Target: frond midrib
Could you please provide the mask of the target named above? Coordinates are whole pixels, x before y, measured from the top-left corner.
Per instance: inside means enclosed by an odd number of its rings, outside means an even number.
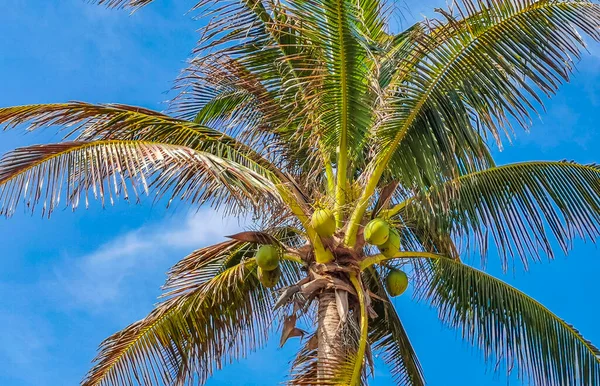
[[[348,64],[346,60],[346,41],[344,27],[343,10],[342,5],[344,0],[336,0],[336,6],[339,42],[340,58],[341,118],[341,130],[340,134],[338,159],[336,172],[337,174],[337,179],[335,203],[335,214],[337,227],[341,227],[343,219],[342,216],[342,211],[345,204],[345,197],[348,161],[348,141],[347,137],[348,133],[348,81],[347,77],[348,73]]]

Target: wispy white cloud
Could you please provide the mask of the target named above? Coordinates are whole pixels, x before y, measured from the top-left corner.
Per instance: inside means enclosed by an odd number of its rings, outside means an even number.
[[[167,267],[193,250],[222,240],[225,235],[232,234],[242,228],[242,221],[232,218],[224,218],[221,213],[207,209],[183,218],[173,218],[160,223],[141,227],[113,239],[91,252],[83,256],[68,256],[60,261],[44,284],[45,288],[55,290],[61,304],[90,311],[120,305],[125,301],[130,302],[136,291],[139,296],[148,296],[147,288],[158,288],[162,282],[149,282],[149,277],[156,278],[163,275]]]

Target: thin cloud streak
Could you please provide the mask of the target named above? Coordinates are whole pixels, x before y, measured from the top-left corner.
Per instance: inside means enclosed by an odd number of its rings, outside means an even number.
[[[61,303],[65,302],[70,307],[95,312],[101,308],[115,306],[128,298],[132,291],[140,291],[139,287],[146,275],[164,273],[165,268],[182,258],[191,251],[222,240],[224,235],[235,233],[242,228],[242,222],[232,218],[224,218],[221,213],[215,212],[207,208],[187,217],[182,221],[178,219],[172,219],[156,224],[139,228],[117,237],[88,254],[83,256],[67,257],[56,265],[49,279],[44,284],[45,288],[55,290]],[[153,283],[157,288],[159,283]]]

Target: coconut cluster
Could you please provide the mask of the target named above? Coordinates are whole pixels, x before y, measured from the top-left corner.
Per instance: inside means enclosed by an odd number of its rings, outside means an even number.
[[[255,258],[258,268],[257,274],[260,281],[266,288],[271,288],[276,286],[281,276],[281,271],[279,264],[281,251],[278,247],[271,245],[261,245],[257,251]]]
[[[382,255],[391,259],[400,249],[400,234],[398,230],[383,219],[377,218],[369,222],[364,229],[364,238],[367,243],[377,246]],[[408,288],[408,278],[405,272],[397,269],[391,269],[386,277],[386,289],[391,296],[399,296]]]
[[[401,240],[399,231],[383,219],[377,218],[369,222],[364,229],[364,237],[366,242],[377,247],[385,257],[392,258],[400,249],[400,244]],[[258,278],[263,285],[268,288],[274,288],[280,280],[281,274],[280,264],[281,250],[277,245],[261,245],[258,249],[255,256],[256,263],[258,267],[257,274]],[[335,218],[329,209],[316,209],[311,218],[311,226],[317,233],[320,237],[329,237],[333,236],[336,230],[336,225]],[[408,288],[408,278],[405,272],[397,269],[390,269],[385,279],[386,288],[390,296],[399,296]]]
[[[364,229],[364,238],[367,243],[377,246],[382,254],[387,257],[392,257],[400,250],[400,235],[397,229],[393,227],[386,221],[380,218],[376,218],[369,222]]]

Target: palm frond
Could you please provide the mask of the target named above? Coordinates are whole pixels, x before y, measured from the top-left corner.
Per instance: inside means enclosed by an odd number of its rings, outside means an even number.
[[[460,330],[464,339],[482,350],[486,360],[496,364],[496,369],[503,362],[508,373],[515,365],[520,379],[542,386],[565,385],[592,385],[600,383],[600,350],[583,338],[579,332],[529,296],[501,281],[478,270],[451,259],[442,258],[430,263],[428,272],[429,280],[417,289],[416,296],[426,300],[438,309],[440,319],[452,327]]]
[[[203,284],[219,273],[240,263],[254,256],[259,246],[253,243],[236,240],[231,240],[196,250],[181,260],[170,269],[167,275],[167,280],[162,289],[168,291],[167,296],[171,296],[186,292],[190,289]],[[272,235],[283,243],[284,247],[293,247],[306,242],[297,229],[286,226],[273,226],[273,228],[262,230],[267,234]],[[283,274],[280,280],[279,287],[292,285],[301,280],[303,276],[299,264],[285,260],[281,260],[280,265]],[[287,220],[280,217],[279,222],[283,223]]]
[[[498,142],[509,115],[526,127],[532,106],[530,98],[541,103],[537,90],[547,94],[554,92],[563,80],[567,80],[573,64],[570,56],[579,57],[579,48],[585,44],[577,32],[578,28],[596,40],[600,38],[599,25],[600,6],[587,1],[563,1],[529,0],[516,3],[508,0],[500,0],[486,3],[466,1],[464,6],[455,8],[461,19],[445,12],[446,22],[420,41],[419,52],[425,52],[405,78],[405,82],[398,88],[390,115],[391,119],[381,123],[381,128],[377,133],[383,147],[388,147],[392,153],[410,130],[428,130],[443,140],[450,133],[458,133],[466,139],[472,136],[471,132],[486,129]],[[472,145],[464,141],[456,145]]]
[[[338,148],[338,183],[345,190],[345,184],[339,178],[345,179],[350,160],[363,155],[359,152],[371,120],[371,111],[369,107],[368,71],[369,67],[366,49],[360,39],[360,30],[374,27],[360,22],[366,20],[375,21],[381,9],[377,1],[359,2],[344,0],[324,0],[312,2],[296,3],[298,15],[306,24],[307,37],[311,44],[319,49],[320,57],[326,69],[319,94],[322,126],[328,129],[323,134],[325,143],[333,153]]]
[[[248,135],[260,138],[285,150],[286,158],[290,159],[302,173],[323,178],[323,165],[329,165],[338,143],[339,133],[327,124],[327,116],[337,122],[336,127],[341,124],[339,114],[326,107],[325,99],[337,100],[331,92],[339,93],[333,82],[340,77],[332,67],[337,65],[328,54],[337,50],[328,43],[336,38],[324,31],[326,25],[330,25],[330,19],[324,24],[312,12],[318,8],[321,15],[325,8],[313,7],[307,3],[285,2],[265,2],[232,0],[228,2],[219,2],[216,15],[226,16],[218,19],[215,25],[209,24],[205,28],[206,35],[201,39],[198,50],[199,56],[195,61],[210,62],[224,56],[233,57],[248,73],[261,80],[262,85],[277,102],[279,109],[270,108],[269,116],[263,115],[260,126],[247,128]],[[343,8],[347,9],[350,2],[342,1]],[[354,61],[354,55],[347,55],[348,61]],[[203,8],[215,1],[204,1]],[[272,136],[264,137],[265,125],[268,133]],[[360,82],[364,83],[364,77],[357,76]],[[352,122],[346,114],[348,125]],[[346,19],[346,14],[341,14],[342,19]],[[353,71],[348,71],[349,78]]]
[[[202,105],[202,107],[195,111],[194,123],[203,124],[207,124],[214,123],[220,120],[229,120],[238,121],[238,116],[246,109],[246,105],[249,104],[251,97],[247,94],[243,92],[232,91],[226,93],[224,92],[219,94]]]
[[[208,21],[201,31],[201,37],[195,52],[196,56],[192,61],[193,67],[201,66],[205,63],[214,68],[224,61],[228,68],[219,76],[209,75],[205,80],[210,86],[223,85],[235,86],[251,90],[257,95],[256,91],[265,91],[272,92],[279,102],[287,103],[289,97],[303,91],[299,89],[303,71],[302,63],[308,59],[305,52],[300,49],[298,23],[293,18],[287,4],[256,0],[228,0],[222,1],[202,0],[195,5],[194,10]],[[303,102],[300,97],[297,102]]]
[[[67,136],[83,141],[98,140],[135,140],[157,142],[187,147],[206,152],[234,161],[265,175],[272,174],[281,176],[281,172],[265,158],[243,143],[217,130],[190,122],[173,118],[158,112],[139,107],[115,104],[100,105],[77,102],[68,103],[31,105],[0,108],[0,125],[10,128],[25,124],[32,130],[56,125],[71,128]]]
[[[223,98],[234,101],[226,95],[235,90],[247,96],[233,115],[227,114],[221,123],[226,131],[235,130],[244,139],[256,146],[263,146],[266,154],[281,154],[298,173],[321,177],[324,161],[315,150],[322,136],[315,107],[319,105],[318,99],[310,96],[318,87],[323,71],[323,65],[305,37],[304,22],[293,9],[294,3],[251,0],[230,0],[224,1],[202,0],[193,8],[206,23],[201,31],[201,37],[189,67],[182,76],[177,87],[181,89],[181,95],[174,100],[172,111],[188,116],[199,113],[207,105],[213,105]],[[197,75],[202,73],[201,80]]]
[[[170,201],[177,198],[200,204],[208,201],[217,206],[223,205],[229,210],[265,208],[258,203],[279,202],[277,190],[271,182],[262,176],[243,166],[211,154],[193,150],[186,147],[152,142],[108,140],[89,142],[79,141],[19,148],[5,155],[0,162],[0,214],[11,216],[21,201],[33,212],[38,204],[42,203],[43,213],[49,215],[63,201],[75,209],[83,198],[87,207],[89,191],[104,204],[106,199],[112,204],[117,196],[121,196],[127,200],[131,195],[138,199],[142,193],[149,194],[150,188],[156,192],[156,199],[168,196]]]
[[[399,180],[406,188],[428,186],[446,178],[455,177],[462,173],[472,172],[492,166],[493,160],[479,131],[448,131],[445,138],[431,130],[410,130],[400,143],[396,152],[397,156],[391,157],[389,164],[383,175],[384,181]],[[378,103],[374,108],[378,115],[377,126],[382,126],[385,121],[398,119],[396,102],[398,97],[402,95],[401,85],[405,82],[411,69],[425,57],[427,52],[422,46],[426,41],[433,45],[432,41],[438,41],[431,36],[435,33],[424,23],[418,23],[398,35],[386,37],[377,49],[381,58],[378,64],[377,73],[378,81],[376,86],[378,94]],[[424,120],[433,119],[437,111],[426,111],[430,108],[425,106],[421,115]],[[371,133],[370,141],[374,144],[379,143],[379,129],[376,127]],[[470,146],[456,146],[465,143]],[[384,148],[376,148],[379,153]],[[364,177],[370,177],[367,171]]]
[[[508,257],[518,256],[527,268],[529,257],[539,261],[541,252],[553,258],[552,240],[556,240],[565,253],[571,248],[572,240],[578,236],[595,240],[600,231],[600,167],[596,165],[583,165],[571,162],[562,161],[558,162],[529,162],[510,164],[467,175],[441,185],[432,187],[429,192],[420,194],[397,205],[403,220],[418,227],[425,225],[441,233],[454,236],[459,244],[469,240],[468,249],[472,244],[485,258],[490,234],[500,253],[504,268],[508,268]]]
[[[345,203],[346,187],[350,164],[348,160],[357,157],[355,153],[365,135],[370,119],[370,112],[361,100],[365,97],[367,86],[365,75],[368,66],[361,64],[366,55],[352,32],[357,21],[353,20],[357,12],[353,2],[345,0],[307,2],[303,5],[306,12],[312,14],[316,27],[313,31],[317,31],[313,39],[322,44],[328,54],[325,58],[329,59],[326,64],[329,71],[323,83],[323,103],[327,109],[323,115],[322,121],[329,134],[324,138],[331,148],[337,147],[336,215],[338,226],[341,225],[341,210]],[[314,20],[317,16],[320,20]]]
[[[231,94],[241,94],[253,100],[253,107],[261,113],[263,120],[268,118],[280,121],[287,118],[280,105],[279,87],[275,87],[267,83],[262,74],[253,72],[251,68],[247,68],[243,57],[234,58],[224,54],[219,55],[207,54],[206,57],[202,56],[191,60],[188,66],[178,78],[176,88],[182,93],[172,101],[170,110],[185,119],[191,120],[198,116],[207,104],[213,103]],[[220,114],[213,113],[212,119],[231,120],[230,113],[224,112]],[[249,127],[253,130],[251,123],[240,123]],[[249,111],[248,117],[253,118]],[[239,105],[242,110],[244,105]],[[233,121],[230,126],[235,126]]]
[[[401,74],[398,73],[406,66],[405,61],[407,57],[416,57],[414,51],[419,39],[422,39],[427,30],[426,26],[422,23],[417,23],[399,33],[394,35],[383,35],[379,41],[374,43],[370,49],[377,58],[375,62],[379,65],[376,69],[377,81],[377,86],[380,92],[391,91],[394,85],[401,81]]]
[[[181,93],[171,101],[169,110],[185,120],[192,120],[199,124],[215,127],[245,143],[270,155],[272,160],[285,156],[293,160],[293,150],[297,150],[294,143],[289,143],[290,138],[287,126],[294,124],[294,110],[286,109],[281,104],[289,103],[283,99],[278,89],[264,85],[262,76],[251,71],[245,67],[241,58],[236,59],[223,55],[214,57],[210,55],[208,57],[194,58],[178,80],[176,87]]]
[[[243,260],[252,257],[252,252],[249,243],[236,240],[229,240],[217,244],[208,246],[194,251],[175,264],[169,271],[167,275],[167,280],[162,289],[170,291],[188,292],[190,287],[195,287],[203,284],[210,280],[226,269],[238,264]]]
[[[144,319],[131,325],[102,343],[94,366],[82,383],[84,386],[188,384],[192,382],[203,384],[213,371],[232,361],[243,357],[265,344],[268,336],[272,303],[272,298],[261,285],[256,276],[254,259],[249,259],[224,270],[209,280],[173,297],[161,303]]]
[[[485,2],[465,0],[463,7],[456,7],[458,16],[445,12],[446,23],[435,22],[431,32],[414,41],[416,60],[409,54],[403,74],[384,95],[383,111],[373,131],[378,156],[373,158],[363,174],[369,182],[352,217],[354,223],[361,221],[368,205],[368,200],[389,165],[403,165],[403,159],[424,158],[419,153],[435,142],[434,151],[444,151],[434,159],[443,163],[453,160],[458,153],[475,158],[471,163],[485,161],[489,156],[482,136],[493,137],[499,145],[502,132],[510,133],[510,117],[524,127],[528,125],[530,113],[535,110],[534,101],[541,105],[540,93],[552,94],[563,81],[567,80],[573,66],[572,57],[578,57],[584,42],[578,32],[579,29],[597,41],[600,37],[600,5],[583,0],[554,1],[550,0],[528,0],[524,1],[500,0]],[[412,137],[411,147],[399,152],[401,143]],[[355,229],[351,228],[346,241],[353,244]],[[419,181],[409,174],[403,177],[414,183]],[[426,159],[416,164],[424,168],[428,167]],[[406,168],[396,166],[396,172],[405,172]],[[395,175],[395,179],[402,179],[402,175]],[[435,152],[426,152],[430,157]],[[456,177],[456,173],[445,178]]]

